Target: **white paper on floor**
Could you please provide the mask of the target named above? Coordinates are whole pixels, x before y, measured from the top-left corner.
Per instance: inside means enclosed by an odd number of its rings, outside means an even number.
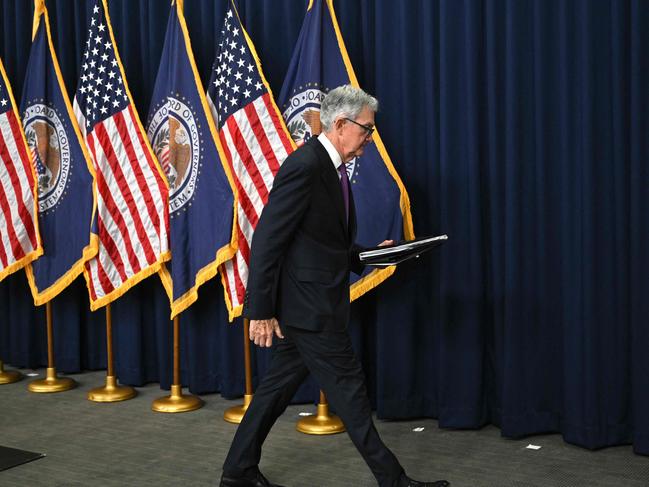
[[[417,427],[412,430],[414,432],[419,432],[424,431],[425,428],[423,427]]]
[[[528,444],[529,445],[525,448],[528,449],[537,450],[541,449],[541,446],[538,445]]]

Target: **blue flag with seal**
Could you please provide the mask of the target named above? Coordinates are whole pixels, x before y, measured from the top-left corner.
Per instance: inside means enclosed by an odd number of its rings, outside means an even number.
[[[309,5],[279,98],[278,104],[293,139],[299,145],[321,132],[319,112],[322,99],[332,89],[345,84],[359,85],[348,56],[336,18],[331,0],[312,0]],[[357,241],[362,246],[374,246],[386,239],[397,240],[414,238],[408,195],[387,153],[378,132],[374,131],[372,138],[373,143],[366,146],[363,155],[347,163],[346,168],[351,183],[358,220]],[[379,284],[394,272],[395,266],[382,269],[367,268],[362,276],[350,275],[350,293],[352,301]]]
[[[45,254],[25,268],[35,305],[45,304],[62,291],[83,271],[85,262],[96,255],[98,247],[97,236],[91,233],[91,223],[95,206],[93,167],[76,121],[70,100],[67,94],[52,41],[48,13],[43,0],[35,0],[35,7],[32,43],[21,103],[22,120],[28,146],[33,155],[37,178],[39,227]]]
[[[170,243],[172,259],[160,275],[171,302],[171,319],[197,301],[199,286],[216,275],[220,264],[232,258],[236,251],[236,235],[233,231],[234,209],[233,183],[207,103],[192,52],[187,26],[184,18],[182,0],[176,0],[172,5],[160,64],[147,123],[147,135],[169,183]]]

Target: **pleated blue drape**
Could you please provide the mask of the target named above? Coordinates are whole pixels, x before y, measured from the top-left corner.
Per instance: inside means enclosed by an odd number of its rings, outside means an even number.
[[[649,4],[641,0],[545,0],[425,1],[360,0],[334,2],[343,35],[361,85],[381,100],[377,121],[386,146],[409,192],[417,235],[448,233],[451,241],[438,252],[401,265],[393,277],[353,305],[351,332],[366,371],[371,398],[380,418],[436,417],[442,427],[477,428],[492,422],[509,438],[557,430],[568,442],[591,448],[632,442],[636,453],[649,454],[649,212]],[[182,315],[182,380],[195,393],[218,392],[230,398],[243,392],[241,323],[228,324],[220,283],[215,280],[201,288],[199,302]],[[153,381],[168,389],[171,378],[171,333],[167,301],[158,279],[152,276],[113,305],[116,369],[122,382],[138,385]],[[130,87],[141,115],[147,113],[159,61],[169,8],[164,1],[108,0],[112,22]],[[68,372],[105,367],[104,314],[89,312],[84,281],[79,280],[53,302],[57,368]],[[240,1],[240,14],[256,46],[273,93],[279,92],[307,3],[301,0]],[[46,363],[44,310],[34,308],[22,272],[0,282],[0,357],[14,366],[39,367]],[[75,90],[91,1],[48,0],[55,44],[69,93]],[[0,3],[0,52],[19,100],[30,44],[33,6],[27,0],[6,0]],[[185,9],[199,71],[206,82],[227,1],[185,0]],[[255,380],[265,372],[269,354],[255,353]],[[296,400],[315,400],[316,386],[302,388]]]

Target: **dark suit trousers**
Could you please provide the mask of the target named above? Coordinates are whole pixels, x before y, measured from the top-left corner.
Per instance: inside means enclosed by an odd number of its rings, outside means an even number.
[[[343,422],[352,441],[363,457],[377,479],[380,486],[397,486],[403,470],[395,456],[382,442],[373,423],[362,369],[354,353],[348,331],[310,331],[286,326],[282,328],[285,339],[276,341],[270,367],[254,395],[253,399],[237,430],[223,468],[225,476],[241,476],[247,470],[256,467],[260,461],[262,445],[276,419],[281,415],[304,379],[310,371],[326,394],[328,400]]]

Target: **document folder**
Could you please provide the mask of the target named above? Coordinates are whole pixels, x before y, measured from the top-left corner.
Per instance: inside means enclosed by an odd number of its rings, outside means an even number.
[[[360,263],[376,267],[384,267],[391,266],[420,255],[425,252],[442,244],[448,240],[448,235],[444,235],[423,237],[408,241],[401,242],[397,244],[386,246],[370,248],[359,253]]]

